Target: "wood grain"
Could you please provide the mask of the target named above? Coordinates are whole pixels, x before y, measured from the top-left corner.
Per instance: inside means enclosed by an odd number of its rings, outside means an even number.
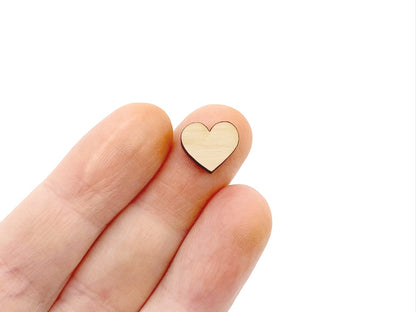
[[[223,121],[216,124],[209,130],[204,124],[197,122],[190,124],[184,128],[181,134],[181,142],[184,149],[191,158],[199,165],[210,173],[214,172],[232,153],[237,147],[239,140],[238,132],[235,126],[231,122]]]

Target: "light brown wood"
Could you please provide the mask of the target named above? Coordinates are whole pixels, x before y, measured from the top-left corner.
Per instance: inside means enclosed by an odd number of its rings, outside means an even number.
[[[214,125],[210,131],[203,123],[192,123],[185,127],[182,132],[181,137],[182,146],[189,156],[199,165],[211,173],[215,171],[232,153],[237,147],[239,140],[238,132],[235,126],[231,122],[223,121]]]

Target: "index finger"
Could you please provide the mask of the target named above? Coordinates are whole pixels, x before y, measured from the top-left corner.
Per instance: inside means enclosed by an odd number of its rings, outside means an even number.
[[[172,135],[172,128],[168,117],[162,110],[152,104],[130,104],[119,109],[105,119],[87,134],[70,152],[46,180],[37,187],[0,225],[0,301],[5,311],[46,311],[56,298],[68,278],[95,240],[107,225],[146,185],[161,165],[169,151]]]

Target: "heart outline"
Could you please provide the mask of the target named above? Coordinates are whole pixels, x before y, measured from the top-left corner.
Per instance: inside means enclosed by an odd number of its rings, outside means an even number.
[[[186,154],[200,167],[206,171],[211,174],[223,164],[234,152],[237,148],[240,142],[240,138],[238,130],[236,126],[232,123],[229,121],[223,120],[217,122],[209,128],[204,123],[200,122],[192,122],[185,126],[181,131],[180,140],[181,138],[181,145]],[[190,153],[185,146],[183,142],[183,132],[184,132],[186,128],[193,124],[198,124],[204,126],[205,129],[210,133],[215,127],[216,126],[222,123],[227,123],[231,125],[236,131],[237,135],[237,141],[234,147],[227,157],[225,157],[212,171],[207,168],[202,164],[192,155]]]

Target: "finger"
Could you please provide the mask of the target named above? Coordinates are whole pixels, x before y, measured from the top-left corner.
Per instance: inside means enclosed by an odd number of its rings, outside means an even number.
[[[97,311],[106,308],[115,311],[136,312],[144,303],[161,278],[185,235],[210,197],[220,188],[228,184],[247,155],[251,144],[251,132],[248,123],[240,113],[226,106],[210,105],[197,110],[187,117],[175,131],[172,149],[164,165],[143,193],[133,201],[100,237],[71,279],[51,311]],[[180,133],[185,126],[192,122],[199,121],[210,127],[219,121],[228,120],[238,128],[240,140],[236,149],[226,161],[211,174],[195,164],[182,148],[180,140]]]
[[[219,312],[228,310],[252,270],[264,248],[271,231],[271,215],[266,201],[258,192],[246,186],[239,185],[225,187],[211,200],[181,246],[165,276],[141,312],[163,311],[180,312],[203,312],[214,311]]]
[[[34,190],[0,225],[0,303],[3,311],[44,311],[49,308],[56,298],[70,274],[111,219],[123,209],[150,180],[164,160],[170,146],[172,132],[169,119],[161,109],[149,104],[130,104],[116,111],[90,131],[70,152],[47,179]]]

